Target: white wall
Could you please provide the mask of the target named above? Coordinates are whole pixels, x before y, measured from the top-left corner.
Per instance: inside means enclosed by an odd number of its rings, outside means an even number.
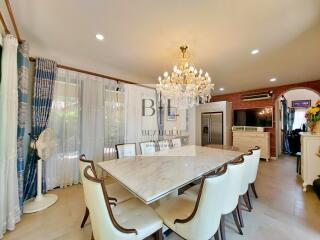
[[[196,145],[196,106],[192,107],[193,108],[188,109],[188,124],[189,140],[189,144],[194,145]]]
[[[184,109],[177,109],[177,115],[176,120],[172,121],[168,120],[168,111],[167,107],[165,107],[164,116],[164,130],[174,130],[180,131],[178,130],[186,131],[187,126],[186,121],[186,110]]]
[[[207,112],[223,112],[223,129],[224,145],[232,145],[232,103],[225,101],[221,101],[219,102],[215,102],[204,104],[202,104],[194,108],[189,110],[189,123],[190,129],[189,127],[190,143],[192,144],[201,145],[201,114]]]
[[[288,107],[290,107],[292,106],[291,102],[294,100],[311,100],[311,104],[315,104],[316,101],[320,99],[319,95],[314,92],[315,91],[304,89],[295,89],[289,91],[284,94],[285,98],[286,98],[288,103]]]

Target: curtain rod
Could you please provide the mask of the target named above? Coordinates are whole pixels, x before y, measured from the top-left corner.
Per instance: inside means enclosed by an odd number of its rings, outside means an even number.
[[[64,65],[58,64],[57,63],[57,67],[60,68],[64,69],[78,72],[82,73],[99,77],[114,80],[120,82],[121,82],[129,84],[134,84],[143,87],[151,89],[155,89],[155,88],[148,86],[142,84],[136,83],[129,81],[114,77],[102,74],[89,71],[72,67]],[[35,62],[35,58],[33,57],[29,57],[29,59],[31,62]]]
[[[8,29],[2,14],[0,10],[0,20],[3,26],[4,30],[6,34],[10,34],[10,31]]]
[[[15,20],[12,10],[9,0],[5,0],[5,1],[9,15],[14,28],[15,33],[19,43],[23,42],[22,41],[22,40],[19,33]]]

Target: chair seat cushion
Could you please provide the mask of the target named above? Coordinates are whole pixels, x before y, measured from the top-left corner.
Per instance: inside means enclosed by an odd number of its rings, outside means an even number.
[[[161,228],[162,228],[162,221],[156,213],[152,208],[146,205],[136,198],[133,198],[129,200],[117,205],[117,206],[112,208],[113,214],[116,220],[121,226],[125,228],[136,229],[138,233],[133,239],[143,239],[148,236],[152,234]]]
[[[176,219],[184,219],[190,216],[195,206],[195,201],[190,198],[189,197],[184,195],[179,195],[181,196],[171,198],[161,201],[160,206],[155,209],[158,214],[163,220],[165,225],[167,226],[174,231],[175,231],[179,234],[174,223],[175,218]]]
[[[133,195],[127,190],[118,183],[113,183],[111,184],[106,184],[106,189],[109,197],[112,197],[117,199],[117,203],[121,203],[130,199],[133,198]]]
[[[200,192],[200,184],[197,184],[190,188],[185,191],[184,192],[183,194],[189,197],[195,201],[196,201],[196,200],[198,196],[199,190]]]

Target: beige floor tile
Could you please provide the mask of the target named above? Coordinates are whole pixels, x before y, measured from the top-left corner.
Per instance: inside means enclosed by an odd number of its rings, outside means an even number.
[[[296,163],[295,158],[289,157],[284,157],[278,160],[269,162],[261,162],[256,187],[259,195],[259,199],[252,198],[254,209],[252,212],[243,211],[245,227],[243,229],[244,235],[242,236],[237,233],[231,216],[226,217],[226,232],[228,240],[236,240],[240,239],[249,240],[284,240],[289,239],[296,240],[320,240],[320,202],[315,193],[311,191],[306,193],[302,192],[301,187],[301,179],[297,177],[295,171]],[[55,205],[39,213],[24,215],[14,231],[6,233],[4,239],[18,240],[89,240],[91,236],[91,227],[89,221],[83,229],[80,229],[80,225],[83,215],[85,206],[83,200],[82,185],[77,185],[63,189],[59,189],[51,191],[59,195],[59,200]],[[167,240],[178,240],[182,239],[172,232],[167,238]]]

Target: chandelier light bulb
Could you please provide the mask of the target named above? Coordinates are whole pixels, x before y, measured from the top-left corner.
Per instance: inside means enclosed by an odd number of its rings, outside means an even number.
[[[206,103],[211,99],[214,87],[211,78],[207,72],[203,76],[202,74],[204,73],[202,69],[198,70],[192,65],[194,64],[188,62],[188,58],[186,54],[188,47],[186,46],[181,46],[180,48],[182,55],[179,64],[173,66],[173,71],[168,73],[169,72],[164,72],[162,77],[158,77],[159,83],[157,86],[157,92],[161,94],[161,101],[166,101],[169,99],[177,105],[177,107],[188,108],[201,103]]]

